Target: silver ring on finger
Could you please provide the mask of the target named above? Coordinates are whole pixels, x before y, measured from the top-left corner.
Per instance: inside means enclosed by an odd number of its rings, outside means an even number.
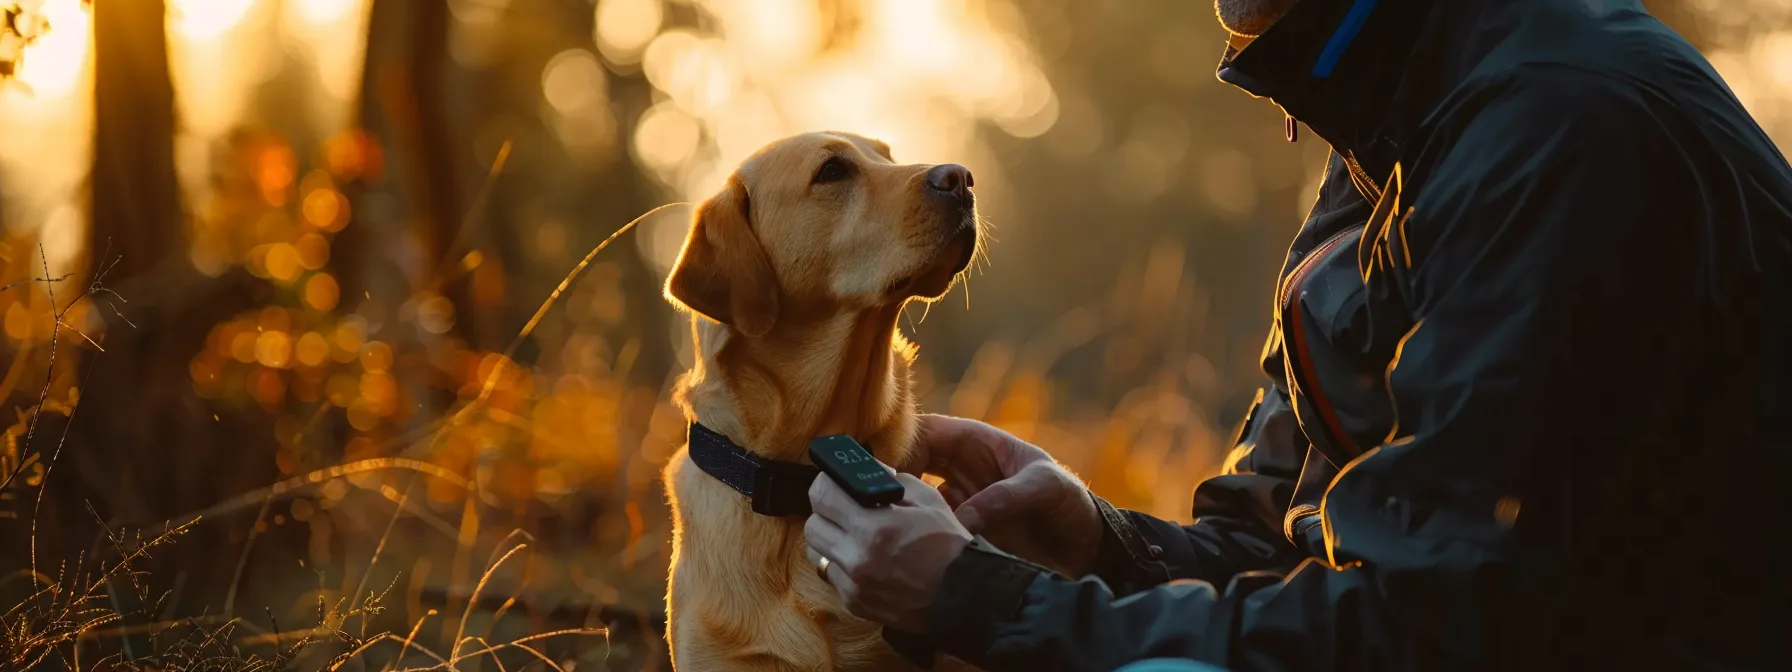
[[[828,571],[832,564],[832,560],[824,555],[822,555],[816,566],[817,575],[825,583],[830,583],[828,575]]]

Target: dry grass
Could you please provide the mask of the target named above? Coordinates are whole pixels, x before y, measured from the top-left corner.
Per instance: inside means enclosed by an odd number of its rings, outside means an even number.
[[[150,538],[108,535],[114,551],[123,556],[114,560],[90,562],[81,559],[55,576],[31,577],[40,587],[0,617],[0,659],[9,669],[30,670],[48,662],[65,669],[160,670],[280,670],[298,667],[336,671],[353,664],[367,670],[378,647],[395,650],[377,670],[458,670],[468,661],[489,656],[501,669],[500,652],[523,651],[547,668],[564,672],[565,668],[530,644],[551,638],[608,635],[606,628],[571,628],[533,634],[494,644],[487,635],[467,635],[468,616],[488,581],[504,563],[527,547],[517,543],[485,568],[445,657],[415,641],[432,610],[401,637],[389,632],[367,632],[367,622],[385,610],[390,589],[358,599],[329,604],[319,595],[314,624],[296,631],[283,631],[270,611],[264,624],[241,618],[192,618],[147,622],[162,600],[153,598],[133,563],[172,543],[200,521],[196,519]],[[120,592],[128,590],[137,603],[151,606],[141,609],[123,608]],[[428,665],[404,665],[415,658],[427,659]],[[352,622],[359,625],[360,632],[350,632]]]
[[[614,646],[611,629],[585,615],[582,627],[558,627],[542,614],[570,603],[619,603],[654,612],[665,560],[664,513],[656,480],[658,469],[683,438],[683,420],[661,391],[627,388],[632,345],[626,342],[596,373],[517,364],[512,357],[562,298],[588,302],[574,283],[606,246],[664,205],[627,224],[576,264],[504,352],[463,352],[457,381],[460,403],[401,431],[367,430],[335,465],[287,473],[279,482],[167,521],[107,533],[101,550],[41,573],[33,566],[12,580],[29,582],[33,590],[0,618],[0,663],[9,668],[254,670],[277,669],[565,669],[568,654],[549,651],[554,642],[603,636],[605,645],[566,644],[587,651],[581,663],[603,665]],[[1174,326],[1202,319],[1206,299],[1183,271],[1179,249],[1158,250],[1100,302],[1074,308],[1022,340],[985,342],[959,380],[944,383],[922,368],[919,391],[929,409],[986,420],[1048,448],[1118,505],[1184,518],[1188,487],[1219,467],[1220,434],[1203,409],[1217,403],[1215,368],[1198,354],[1198,343]],[[45,411],[71,416],[79,405],[79,387],[53,353],[64,338],[100,357],[99,344],[75,327],[91,323],[77,314],[96,297],[122,301],[103,287],[103,267],[76,300],[58,308],[48,268],[7,288],[41,288],[48,302],[44,385],[19,436],[9,435],[9,472],[25,476],[0,491],[9,497],[35,487],[39,501],[57,457],[22,454]],[[176,590],[153,591],[145,560],[172,547],[197,526],[249,517],[248,535],[236,550],[222,611],[211,615],[175,616]],[[309,524],[319,585],[303,594],[311,607],[301,612],[239,603],[241,585],[261,534],[287,522]],[[614,493],[593,530],[571,544],[575,555],[530,549],[527,509],[558,497],[565,491]],[[1098,353],[1111,394],[1069,393],[1053,373],[1068,357]],[[294,446],[330,405],[307,408],[289,399],[275,408],[299,436],[281,447]],[[626,413],[645,414],[646,435],[626,444],[617,429]],[[26,339],[7,384],[16,384],[34,341]],[[489,545],[491,554],[472,582],[474,550]],[[499,624],[527,619],[525,630],[498,639]],[[562,323],[550,337],[573,341],[588,337]],[[322,585],[326,568],[342,577],[340,589]],[[319,556],[319,541],[354,545]],[[636,627],[649,648],[659,643],[650,626]],[[440,611],[422,603],[424,594],[440,594]],[[512,459],[521,448],[507,473],[490,460]]]
[[[21,415],[22,432],[9,432],[0,490],[11,496],[28,486],[36,489],[30,529],[30,566],[0,581],[0,588],[17,581],[29,585],[25,596],[0,615],[0,662],[8,669],[28,670],[51,664],[61,669],[160,670],[255,670],[368,668],[381,647],[393,650],[376,669],[457,670],[483,657],[504,669],[500,654],[519,650],[547,669],[567,669],[536,647],[543,640],[576,636],[609,636],[607,627],[564,628],[494,643],[490,634],[468,635],[468,622],[494,574],[528,545],[518,542],[487,563],[463,610],[445,657],[416,640],[433,609],[416,620],[406,636],[368,628],[386,609],[391,586],[377,593],[367,592],[368,570],[350,595],[330,603],[320,591],[312,624],[297,630],[283,630],[269,609],[264,622],[229,615],[255,536],[244,543],[223,616],[157,619],[168,593],[153,594],[140,563],[169,548],[202,521],[260,504],[254,531],[259,531],[272,503],[326,483],[362,474],[394,470],[424,476],[470,492],[472,485],[463,477],[424,461],[401,458],[374,458],[313,471],[221,503],[176,522],[164,521],[155,535],[113,529],[88,506],[96,523],[105,531],[104,543],[97,551],[60,564],[54,573],[39,571],[36,552],[37,520],[46,487],[67,438],[67,425],[49,458],[28,452],[46,410],[72,418],[79,405],[78,387],[69,386],[67,404],[50,399],[58,380],[57,352],[65,327],[101,353],[100,344],[67,323],[68,314],[83,301],[102,296],[124,301],[102,285],[111,265],[97,269],[85,289],[67,304],[58,308],[53,286],[69,276],[51,277],[44,259],[44,275],[8,283],[0,291],[41,285],[51,314],[45,378],[28,420]],[[477,398],[430,427],[431,442],[457,427],[468,413],[484,405],[504,368],[494,367]],[[376,564],[404,508],[408,487],[366,565]],[[544,314],[586,264],[581,264],[540,309]],[[24,357],[18,358],[6,384],[15,385]],[[492,620],[499,620],[516,598],[512,594]],[[540,313],[517,339],[519,343],[539,321]],[[522,534],[519,529],[500,542],[501,548]],[[420,666],[406,665],[418,657],[428,662]]]

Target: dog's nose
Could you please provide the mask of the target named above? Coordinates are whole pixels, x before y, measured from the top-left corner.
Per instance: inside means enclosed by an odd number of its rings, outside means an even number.
[[[948,194],[962,200],[967,199],[970,194],[969,189],[975,185],[971,172],[963,166],[956,164],[944,164],[932,168],[927,174],[927,185],[933,190]]]

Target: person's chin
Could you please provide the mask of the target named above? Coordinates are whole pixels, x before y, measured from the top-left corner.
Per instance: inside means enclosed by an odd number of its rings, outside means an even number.
[[[1221,24],[1229,32],[1236,35],[1255,37],[1265,32],[1294,4],[1295,0],[1215,0],[1216,13]]]

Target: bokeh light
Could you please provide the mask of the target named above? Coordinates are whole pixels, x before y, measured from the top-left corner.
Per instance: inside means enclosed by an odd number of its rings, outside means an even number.
[[[651,40],[661,27],[665,14],[660,0],[598,0],[595,9],[595,41],[606,59],[614,63],[629,64],[637,61],[641,50]]]
[[[171,0],[168,4],[172,24],[178,34],[188,38],[204,40],[217,38],[244,22],[257,4],[257,0]]]
[[[1035,137],[1048,131],[1060,116],[1060,104],[1008,1],[991,0],[972,6],[946,0],[868,0],[858,7],[863,16],[851,21],[809,0],[779,0],[753,3],[697,0],[693,4],[714,21],[714,30],[701,33],[674,27],[655,36],[645,49],[641,66],[648,80],[669,99],[642,114],[632,144],[643,165],[687,200],[700,200],[713,192],[736,163],[764,143],[798,132],[819,129],[852,130],[883,139],[897,149],[899,161],[974,162],[981,154],[978,125],[987,122],[1013,137]],[[675,257],[679,240],[673,233],[641,237],[644,249],[662,269]]]
[[[564,114],[603,103],[603,93],[605,89],[604,73],[595,56],[588,51],[580,49],[563,51],[550,60],[544,71],[542,88],[547,101]]]
[[[29,56],[17,73],[19,82],[27,87],[40,104],[52,104],[70,97],[81,84],[88,73],[90,42],[90,15],[81,5],[80,0],[44,0],[38,9],[50,26],[49,31],[36,39],[29,50]]]
[[[442,0],[375,5],[373,0],[168,0],[166,19],[129,28],[165,33],[174,92],[173,154],[92,155],[96,132],[143,140],[166,129],[94,124],[93,9],[83,0],[19,0],[51,23],[0,93],[0,287],[0,391],[8,421],[39,402],[35,381],[49,380],[43,410],[71,409],[88,364],[143,358],[126,404],[90,410],[124,423],[153,408],[158,461],[202,460],[175,491],[207,514],[203,524],[270,535],[252,554],[219,553],[225,576],[246,556],[242,594],[261,596],[277,575],[304,592],[279,619],[306,627],[320,598],[349,605],[356,581],[377,585],[402,568],[403,618],[418,619],[427,592],[474,585],[480,560],[503,533],[524,529],[542,551],[520,572],[535,590],[652,611],[662,605],[667,515],[659,473],[688,428],[668,386],[690,360],[688,323],[661,296],[665,272],[687,230],[677,215],[652,217],[594,260],[537,323],[530,319],[590,246],[648,207],[709,197],[739,160],[773,139],[814,129],[856,131],[889,141],[899,162],[961,162],[976,170],[980,206],[1000,241],[964,296],[903,320],[925,352],[912,372],[923,409],[983,419],[1047,448],[1112,503],[1182,520],[1193,483],[1219,469],[1239,393],[1260,382],[1264,279],[1283,261],[1291,228],[1312,201],[1327,149],[1314,138],[1283,143],[1280,112],[1213,79],[1220,34],[1207,5],[1136,0]],[[1773,138],[1792,136],[1792,21],[1772,0],[1649,0],[1689,8],[1701,47]],[[87,214],[127,184],[166,184],[172,162],[181,202],[155,240],[184,246],[157,260],[123,249],[134,276],[70,307],[107,249]],[[338,478],[321,470],[401,457],[463,481],[371,471]],[[15,464],[22,425],[2,429],[0,471]],[[275,476],[304,482],[265,503],[254,495]],[[386,542],[386,558],[414,554],[417,563],[366,562]],[[234,495],[245,508],[213,515],[205,508]],[[627,657],[621,637],[597,655]],[[262,616],[243,600],[228,617]],[[488,592],[536,599],[514,585]],[[83,461],[111,446],[81,445]],[[32,279],[74,273],[54,287]],[[615,662],[579,658],[577,670]],[[358,625],[330,614],[329,628]]]

